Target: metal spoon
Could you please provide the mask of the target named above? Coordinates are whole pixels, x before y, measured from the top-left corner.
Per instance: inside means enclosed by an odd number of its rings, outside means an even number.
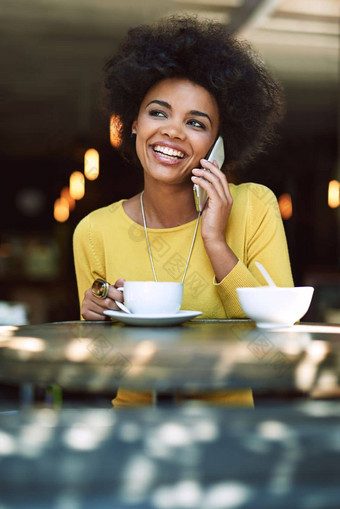
[[[268,285],[273,287],[277,286],[272,279],[267,271],[264,267],[260,262],[255,262],[255,264],[260,271],[263,276],[268,284]]]
[[[131,311],[122,303],[116,300],[115,301],[116,305],[124,312],[130,314],[131,314]],[[117,290],[122,291],[125,289],[122,287],[118,287]]]

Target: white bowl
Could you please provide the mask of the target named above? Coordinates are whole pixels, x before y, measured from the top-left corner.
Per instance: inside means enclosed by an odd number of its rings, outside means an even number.
[[[240,304],[245,314],[251,319],[255,321],[257,326],[261,328],[272,328],[287,327],[291,326],[305,315],[309,308],[314,291],[314,287],[284,287],[262,286],[249,288],[245,287],[236,289]]]

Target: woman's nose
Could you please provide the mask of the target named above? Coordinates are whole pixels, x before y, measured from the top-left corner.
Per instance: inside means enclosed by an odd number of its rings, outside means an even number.
[[[183,139],[184,137],[184,132],[183,127],[181,122],[178,122],[174,120],[173,120],[162,127],[162,134],[163,134],[170,137],[170,138],[174,138]]]

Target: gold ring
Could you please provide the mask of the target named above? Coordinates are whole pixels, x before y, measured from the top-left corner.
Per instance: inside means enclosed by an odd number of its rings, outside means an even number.
[[[109,283],[102,279],[98,278],[93,282],[91,290],[92,290],[92,294],[98,298],[103,299],[107,297],[109,289]]]

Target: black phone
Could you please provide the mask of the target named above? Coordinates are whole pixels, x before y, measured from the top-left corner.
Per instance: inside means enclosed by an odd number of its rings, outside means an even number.
[[[221,136],[219,136],[206,156],[206,159],[211,162],[216,161],[220,170],[222,166],[224,161],[225,154],[224,153],[224,145],[223,140]],[[194,184],[193,188],[195,203],[196,208],[198,212],[202,211],[208,198],[206,191],[200,186],[198,184]]]

